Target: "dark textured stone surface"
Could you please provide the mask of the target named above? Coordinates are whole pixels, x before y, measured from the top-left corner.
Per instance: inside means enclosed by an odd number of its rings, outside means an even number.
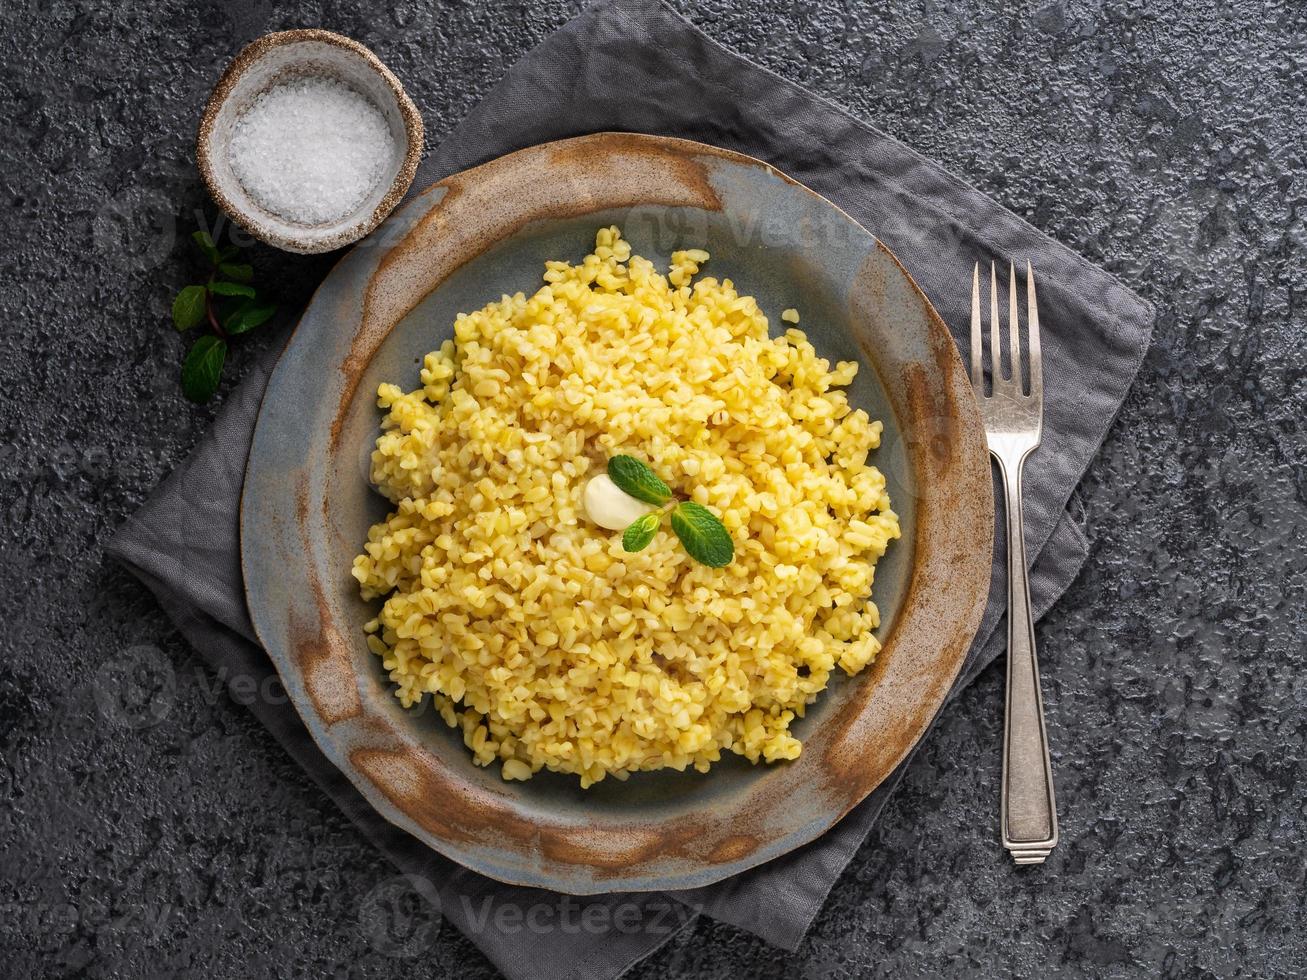
[[[1039,631],[1065,839],[1044,868],[1015,872],[995,842],[1002,676],[993,669],[952,707],[796,955],[783,954],[732,928],[703,922],[635,971],[634,976],[1289,976],[1304,968],[1304,759],[1307,452],[1298,423],[1306,410],[1307,20],[1300,3],[1059,2],[999,12],[979,3],[799,3],[780,10],[762,0],[676,2],[713,36],[826,95],[965,176],[1158,303],[1158,333],[1137,384],[1080,494],[1096,545],[1085,572]],[[430,140],[436,142],[514,61],[575,9],[561,2],[370,5],[347,0],[287,4],[10,0],[0,7],[0,196],[5,234],[0,263],[0,613],[5,624],[0,686],[0,971],[9,976],[493,976],[485,959],[450,928],[415,962],[389,958],[358,928],[360,901],[393,872],[178,639],[144,590],[102,559],[102,543],[193,443],[212,415],[182,401],[175,381],[182,345],[166,323],[168,303],[192,262],[184,238],[205,201],[192,161],[192,130],[207,90],[241,42],[272,28],[321,24],[375,47],[423,106]],[[261,250],[255,256],[290,309],[301,305],[332,259],[297,259]],[[126,714],[101,696],[143,677],[158,687]],[[231,379],[273,334],[240,345]]]

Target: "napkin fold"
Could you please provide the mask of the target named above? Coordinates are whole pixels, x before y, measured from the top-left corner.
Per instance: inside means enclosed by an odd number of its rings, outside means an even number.
[[[1025,510],[1033,608],[1041,616],[1073,581],[1088,553],[1084,527],[1068,501],[1126,394],[1152,336],[1153,308],[1106,273],[1052,240],[960,179],[818,96],[728,51],[656,0],[611,0],[589,7],[523,58],[420,167],[413,192],[449,174],[528,145],[601,130],[628,130],[697,139],[762,158],[831,199],[886,243],[902,260],[959,338],[969,319],[969,276],[973,262],[1032,260],[1039,282],[1046,390],[1044,443],[1027,464]],[[794,949],[896,786],[910,759],[829,833],[805,847],[719,884],[687,892],[575,898],[497,883],[449,861],[382,819],[316,747],[292,706],[262,699],[250,709],[357,826],[404,875],[384,886],[413,890],[427,902],[429,927],[436,912],[473,941],[506,976],[611,980],[705,914]],[[244,601],[237,512],[254,422],[274,359],[272,354],[250,371],[190,455],[115,536],[107,549],[151,590],[178,629],[222,678],[272,679],[276,671],[256,641]],[[970,682],[1002,650],[1006,558],[999,534],[989,605],[953,694]],[[382,950],[409,953],[412,941],[431,942],[429,929],[397,947],[393,934],[375,940]]]

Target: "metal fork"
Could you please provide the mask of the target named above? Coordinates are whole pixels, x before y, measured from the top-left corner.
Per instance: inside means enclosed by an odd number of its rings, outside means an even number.
[[[1010,265],[1008,336],[1009,370],[1004,376],[996,273],[992,262],[989,331],[991,394],[985,392],[979,262],[973,272],[971,335],[971,377],[983,418],[990,453],[998,463],[1006,500],[1008,585],[1009,589],[1007,677],[1001,801],[1002,842],[1017,864],[1042,864],[1058,841],[1058,825],[1033,628],[1023,528],[1022,473],[1025,460],[1041,442],[1043,385],[1038,316],[1033,268],[1027,263],[1028,370],[1024,370],[1019,334],[1015,268]],[[1029,373],[1029,391],[1024,390],[1023,375]]]

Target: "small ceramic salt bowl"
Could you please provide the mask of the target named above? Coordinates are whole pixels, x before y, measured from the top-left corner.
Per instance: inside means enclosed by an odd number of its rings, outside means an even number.
[[[197,154],[199,168],[211,196],[232,220],[262,241],[285,250],[302,254],[326,252],[345,246],[367,235],[391,213],[412,183],[423,145],[424,129],[420,114],[396,78],[368,48],[342,35],[319,29],[303,29],[267,34],[245,47],[227,68],[206,105],[199,128]],[[342,85],[364,97],[383,117],[390,135],[381,178],[350,213],[330,221],[313,223],[276,213],[256,200],[237,177],[232,165],[231,144],[239,122],[258,97],[279,84],[304,78],[322,78]]]

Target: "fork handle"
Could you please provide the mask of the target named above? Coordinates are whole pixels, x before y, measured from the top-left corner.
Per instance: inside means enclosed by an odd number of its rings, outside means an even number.
[[[1006,498],[1008,585],[1009,589],[1007,674],[1001,806],[1002,841],[1018,865],[1042,863],[1058,840],[1058,826],[1033,627],[1024,537],[1022,494],[1022,472],[1026,453],[1008,462],[996,454]]]

